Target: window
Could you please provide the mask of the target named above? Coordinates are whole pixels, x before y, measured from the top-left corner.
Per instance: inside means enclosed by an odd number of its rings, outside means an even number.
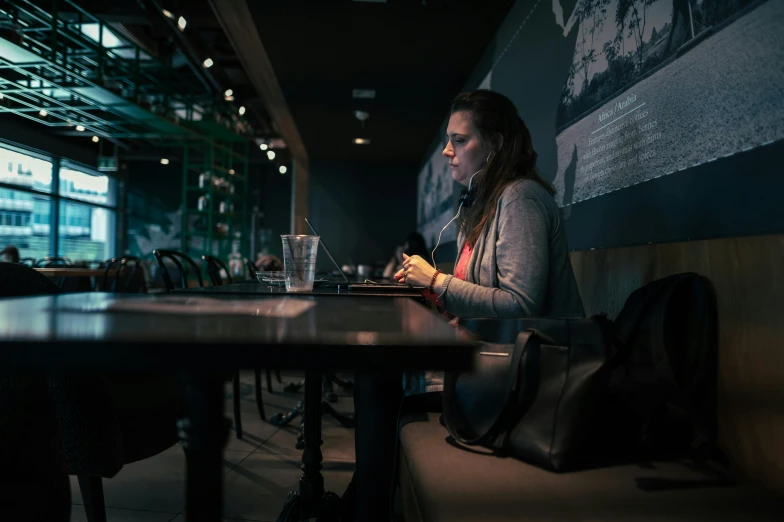
[[[34,224],[41,217],[36,213],[37,209],[46,209],[48,219],[48,210],[51,200],[50,196],[36,194],[4,188],[0,188],[0,249],[10,245],[16,246],[19,250],[21,257],[32,257],[38,259],[49,255],[50,241],[48,224],[43,228]]]
[[[73,260],[103,260],[112,256],[114,249],[115,211],[108,209],[84,204],[65,201],[61,201],[59,205],[59,228],[58,255],[68,257]]]
[[[59,194],[64,197],[105,205],[114,205],[113,188],[113,179],[106,175],[92,174],[68,168],[60,168],[60,181]]]
[[[19,249],[21,257],[31,257],[37,259],[52,255],[65,256],[73,260],[103,260],[115,255],[115,235],[116,211],[115,180],[108,176],[69,164],[59,168],[59,183],[53,185],[53,166],[58,163],[0,145],[0,249],[12,244]],[[52,210],[57,207],[58,227],[52,227]],[[54,243],[58,245],[57,252],[51,251]]]
[[[0,183],[16,185],[43,192],[51,192],[52,188],[52,163],[48,161],[24,154],[8,149],[0,147],[0,165],[7,164],[7,169],[0,168]]]

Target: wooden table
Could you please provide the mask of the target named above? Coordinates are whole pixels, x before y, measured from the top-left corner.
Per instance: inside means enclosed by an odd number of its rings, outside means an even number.
[[[212,296],[223,295],[264,297],[272,295],[307,296],[363,297],[412,298],[421,299],[421,291],[413,288],[402,287],[398,290],[380,290],[376,291],[371,288],[360,290],[349,290],[344,287],[339,288],[331,287],[314,287],[312,291],[291,293],[287,292],[285,286],[270,286],[261,284],[257,282],[241,282],[216,286],[198,287],[174,290],[174,293],[198,293]]]
[[[111,269],[107,272],[103,269],[95,269],[80,267],[52,267],[50,268],[35,268],[35,270],[48,277],[102,277],[106,274],[109,277],[113,277],[117,274],[115,269]]]
[[[315,295],[270,294],[260,299],[216,295],[208,301],[228,309],[253,304],[259,315],[215,314],[201,315],[154,311],[150,307],[188,302],[190,307],[199,306],[202,296],[146,296],[99,293],[87,293],[0,300],[0,365],[8,371],[67,369],[110,371],[182,370],[189,404],[186,417],[180,421],[180,432],[187,461],[186,509],[188,522],[219,520],[221,516],[223,448],[229,435],[229,424],[224,415],[223,380],[217,371],[259,367],[306,370],[306,397],[321,405],[321,372],[344,370],[379,372],[410,370],[460,370],[470,368],[473,345],[440,317],[408,298],[379,299],[362,296],[341,300],[337,307],[335,297]],[[306,437],[300,488],[287,504],[289,520],[301,520],[315,516],[329,495],[325,493],[321,474],[320,407],[306,409]],[[275,317],[275,312],[296,306],[308,308],[294,317]]]

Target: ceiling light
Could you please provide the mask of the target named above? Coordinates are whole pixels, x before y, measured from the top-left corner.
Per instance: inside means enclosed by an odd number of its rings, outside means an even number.
[[[226,96],[225,99],[225,101],[234,101],[234,97],[232,96]]]
[[[99,141],[99,137],[94,135],[92,138],[92,141],[96,143]]]
[[[40,116],[45,117],[48,115],[47,111],[43,109],[39,111]]]
[[[227,97],[231,97],[233,94],[233,90],[231,89],[227,89],[224,94],[226,98]]]
[[[270,151],[267,152],[267,156],[269,160],[273,160],[275,157],[275,152],[270,150]]]
[[[374,99],[376,94],[375,90],[371,89],[352,89],[352,97],[355,99]]]
[[[261,145],[260,143],[260,148],[262,151],[266,151],[268,149],[268,145],[266,143],[262,143]]]
[[[162,13],[167,17],[171,19],[174,19],[174,15],[169,11],[165,9],[162,9]]]
[[[180,30],[183,32],[187,24],[187,22],[184,17],[180,16],[177,22],[177,24]]]
[[[229,174],[233,175],[234,173],[235,175],[235,171],[234,169],[230,169],[229,172]]]
[[[169,164],[169,160],[166,158],[161,158],[160,163],[164,165],[168,165]]]
[[[4,96],[1,92],[0,94],[0,99],[3,99],[4,97]]]
[[[354,143],[358,145],[365,145],[370,144],[370,140],[369,139],[361,138],[356,138],[355,140],[354,138]]]
[[[206,58],[208,59],[204,60],[203,65],[204,68],[210,68],[213,64],[214,63],[212,59],[210,58]]]
[[[279,169],[280,174],[285,174],[287,171],[287,167],[285,166],[280,166]]]
[[[242,105],[239,109],[239,113],[240,115],[244,115],[246,111],[245,107],[243,106]]]
[[[76,127],[76,131],[82,132],[86,129],[81,125],[77,125]]]

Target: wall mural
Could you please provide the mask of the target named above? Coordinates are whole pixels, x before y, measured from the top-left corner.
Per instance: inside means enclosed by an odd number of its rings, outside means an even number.
[[[472,88],[491,88],[511,98],[532,133],[541,172],[557,189],[556,198],[568,219],[573,204],[742,152],[784,141],[784,26],[784,2],[775,0],[519,0],[496,35],[494,58],[482,83]],[[419,230],[430,243],[454,213],[454,185],[437,149],[419,174]],[[456,226],[451,225],[443,238],[456,238]]]

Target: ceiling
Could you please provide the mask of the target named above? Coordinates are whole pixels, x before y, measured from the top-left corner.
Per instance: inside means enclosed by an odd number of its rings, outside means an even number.
[[[495,32],[515,0],[453,1],[446,0],[332,1],[311,2],[301,1],[248,0],[248,5],[287,102],[312,162],[349,163],[353,165],[386,164],[420,164],[448,111],[451,100],[464,86]],[[372,100],[352,98],[352,89],[375,89],[376,97]],[[369,118],[363,127],[353,114],[356,109],[368,112]],[[354,138],[370,139],[369,145],[354,145]]]
[[[209,96],[221,98],[227,89],[232,89],[234,110],[242,106],[246,108],[245,119],[249,122],[255,138],[268,139],[277,137],[271,119],[212,10],[208,0],[124,0],[113,2],[102,0],[80,0],[78,4],[80,8],[106,22],[111,30],[122,39],[136,43],[145,52],[156,59],[163,60],[167,53],[172,53],[172,74],[182,81],[193,82],[199,90]],[[138,157],[140,153],[158,157],[151,149],[160,144],[152,142],[123,140],[123,157]],[[73,7],[64,2],[57,2],[59,18],[73,22],[78,19],[78,14]],[[187,22],[185,30],[179,32],[163,13],[164,9],[169,10],[177,20],[181,15]],[[86,141],[83,137],[70,137],[61,132],[63,139],[98,150],[104,143],[96,145]],[[52,5],[52,0],[31,0],[42,9],[49,9]],[[215,64],[209,68],[203,68],[202,61],[209,57]],[[283,152],[281,159],[286,159]]]

